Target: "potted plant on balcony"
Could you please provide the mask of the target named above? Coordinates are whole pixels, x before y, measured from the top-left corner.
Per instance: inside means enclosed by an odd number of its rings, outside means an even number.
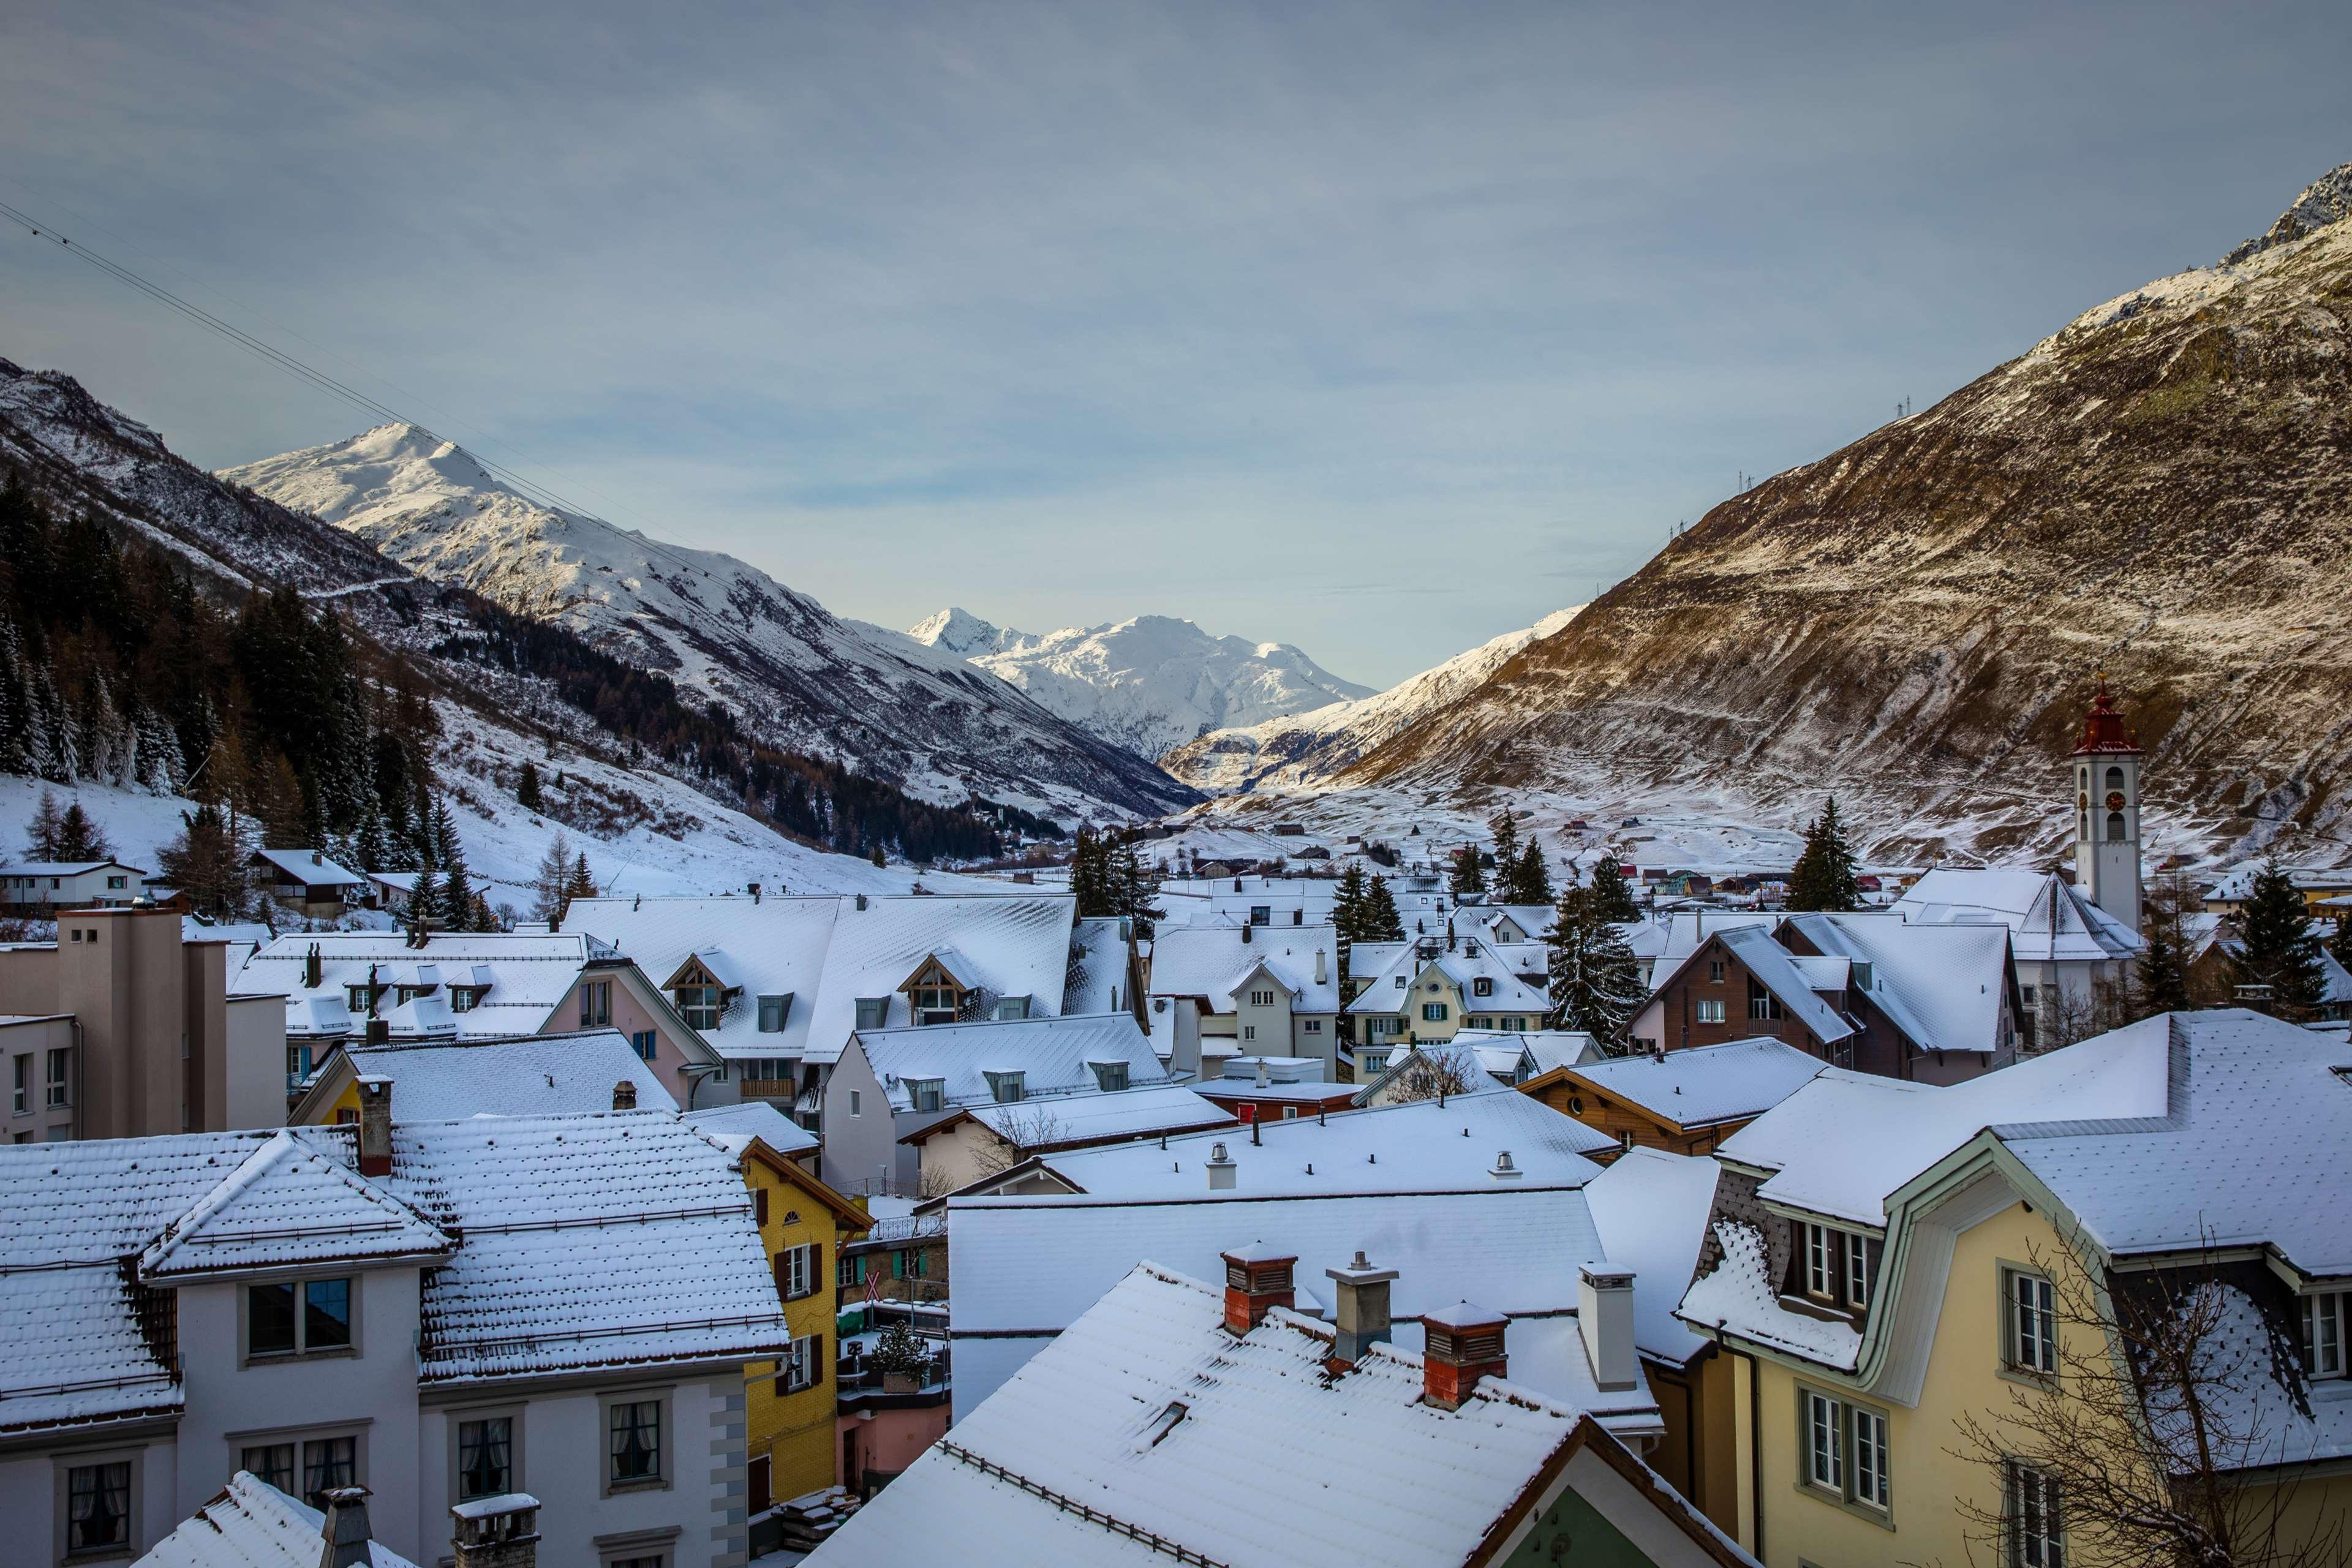
[[[884,1329],[866,1361],[868,1366],[882,1372],[886,1394],[919,1393],[928,1380],[930,1358],[922,1342],[906,1322],[896,1322]]]

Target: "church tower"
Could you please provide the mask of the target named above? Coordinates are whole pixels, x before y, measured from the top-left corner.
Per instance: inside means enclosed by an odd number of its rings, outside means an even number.
[[[2137,933],[2140,925],[2142,899],[2140,766],[2144,753],[2116,710],[2103,671],[2079,742],[2070,755],[2074,773],[2076,887],[2103,910]]]

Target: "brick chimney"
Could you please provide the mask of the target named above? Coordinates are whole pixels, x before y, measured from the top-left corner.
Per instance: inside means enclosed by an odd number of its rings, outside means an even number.
[[[1224,1300],[1225,1328],[1238,1337],[1258,1325],[1271,1307],[1291,1308],[1295,1303],[1293,1275],[1296,1254],[1285,1254],[1258,1242],[1221,1255],[1227,1269]]]
[[[1424,1316],[1424,1400],[1441,1409],[1454,1410],[1470,1396],[1483,1377],[1507,1375],[1506,1317],[1465,1301]]]
[[[616,1082],[613,1090],[612,1108],[614,1111],[633,1110],[637,1108],[637,1097],[636,1087],[632,1080],[624,1079]]]
[[[1391,1283],[1399,1277],[1397,1270],[1374,1268],[1360,1249],[1349,1266],[1326,1269],[1336,1287],[1335,1339],[1328,1363],[1336,1368],[1349,1367],[1360,1361],[1372,1344],[1391,1340]]]
[[[359,1170],[363,1176],[389,1175],[392,1168],[392,1118],[391,1111],[392,1079],[366,1075],[354,1080],[360,1100]]]
[[[456,1525],[453,1535],[454,1568],[535,1568],[537,1545],[541,1538],[538,1527],[539,1500],[528,1493],[509,1493],[457,1504],[449,1510]]]
[[[369,1568],[372,1560],[371,1531],[366,1501],[371,1493],[368,1488],[356,1485],[328,1489],[323,1495],[325,1505],[321,1531],[323,1543],[319,1561],[320,1568]]]
[[[1633,1316],[1633,1274],[1626,1272],[1597,1272],[1587,1265],[1580,1270],[1579,1329],[1597,1385],[1605,1391],[1633,1388],[1639,1379]]]

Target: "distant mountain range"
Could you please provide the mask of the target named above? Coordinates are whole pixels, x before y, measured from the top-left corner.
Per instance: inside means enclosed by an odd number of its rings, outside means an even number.
[[[386,425],[341,441],[223,470],[219,478],[285,507],[325,521],[431,581],[459,584],[530,619],[567,626],[596,646],[722,703],[750,732],[772,743],[835,758],[856,773],[894,782],[919,798],[951,804],[974,794],[1068,817],[1158,814],[1190,803],[1192,792],[1144,760],[1100,739],[998,681],[901,633],[835,616],[816,602],[725,553],[686,549],[532,500],[493,476],[461,447],[411,425]]]
[[[1191,620],[1148,615],[1091,627],[1068,627],[1041,636],[999,627],[960,608],[949,608],[912,627],[908,635],[920,643],[968,660],[1018,688],[1049,710],[1138,755],[1158,759],[1213,730],[1255,723],[1371,694],[1370,689],[1333,676],[1292,645],[1212,636]]]
[[[2149,796],[2187,840],[2226,850],[2273,837],[2301,856],[2344,843],[2352,773],[2352,163],[2309,187],[2273,228],[2214,265],[2163,278],[2100,305],[1935,405],[1727,500],[1563,628],[1531,642],[1456,700],[1433,707],[1346,767],[1317,773],[1321,788],[1371,786],[1471,802],[1504,789],[1614,796],[1686,789],[1798,821],[1832,789],[1881,853],[2047,853],[2066,835],[2069,814],[2053,795],[2098,668],[2107,669],[2146,747]],[[1204,786],[1212,775],[1182,754],[1171,768]]]

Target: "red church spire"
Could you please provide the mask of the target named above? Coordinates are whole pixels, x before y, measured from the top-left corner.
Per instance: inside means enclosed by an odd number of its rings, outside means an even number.
[[[2098,672],[2096,690],[2090,711],[2086,716],[2081,739],[2071,756],[2107,754],[2142,755],[2135,735],[2126,728],[2107,686],[2105,673],[2102,670]]]

